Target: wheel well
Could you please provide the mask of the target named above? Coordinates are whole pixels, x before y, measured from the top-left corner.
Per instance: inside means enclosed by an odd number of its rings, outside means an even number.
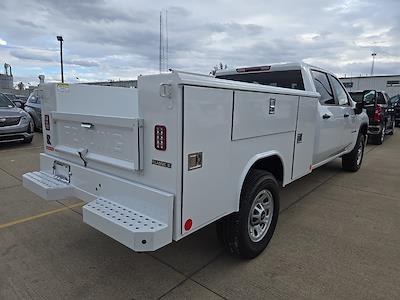
[[[267,171],[274,175],[277,180],[281,183],[283,182],[283,174],[284,176],[283,164],[279,156],[275,155],[264,158],[263,158],[255,162],[249,171],[252,169],[257,169]]]

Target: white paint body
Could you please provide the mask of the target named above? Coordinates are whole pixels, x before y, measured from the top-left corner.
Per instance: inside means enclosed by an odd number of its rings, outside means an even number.
[[[238,211],[242,185],[247,174],[253,165],[261,159],[273,156],[278,157],[283,166],[282,186],[310,173],[312,169],[352,150],[361,124],[366,120],[364,115],[355,115],[353,107],[341,108],[336,111],[321,106],[306,67],[302,67],[307,91],[288,89],[217,79],[207,76],[179,72],[139,77],[137,89],[76,85],[44,84],[39,87],[43,105],[43,130],[45,153],[41,154],[41,172],[28,173],[23,176],[24,186],[48,200],[55,200],[73,196],[88,202],[83,208],[83,221],[137,251],[152,251],[183,237],[228,214]],[[165,151],[156,150],[154,143],[154,125],[166,126],[167,146]],[[189,156],[194,153],[202,153],[202,166],[195,169],[189,170]],[[337,118],[343,111],[354,112],[347,122]],[[336,117],[327,122],[319,117],[327,111]],[[185,229],[185,221],[192,220],[191,229]],[[154,160],[167,163],[169,167],[154,164]],[[50,130],[45,124],[46,115],[49,116]]]

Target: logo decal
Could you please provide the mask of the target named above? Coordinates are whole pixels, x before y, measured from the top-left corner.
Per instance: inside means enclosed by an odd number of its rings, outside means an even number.
[[[172,164],[171,163],[157,160],[155,160],[153,158],[152,163],[154,165],[155,165],[167,168],[171,168],[172,166]]]

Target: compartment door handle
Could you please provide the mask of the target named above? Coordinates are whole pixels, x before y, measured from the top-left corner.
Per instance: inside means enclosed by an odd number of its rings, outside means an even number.
[[[90,129],[94,127],[94,124],[90,123],[82,122],[81,125],[82,128],[85,128]]]

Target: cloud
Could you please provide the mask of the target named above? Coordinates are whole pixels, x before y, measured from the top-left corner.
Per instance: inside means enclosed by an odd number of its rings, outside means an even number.
[[[36,49],[23,48],[19,49],[11,50],[10,53],[13,57],[24,60],[32,60],[45,62],[49,62],[54,61],[56,53],[53,51],[44,50]]]
[[[76,59],[72,59],[70,60],[66,60],[65,63],[71,65],[86,67],[98,67],[99,65],[99,63],[93,60]]]
[[[222,62],[230,67],[256,65],[275,62],[304,60],[341,74],[364,72],[370,68],[372,50],[378,53],[375,70],[384,73],[395,72],[400,55],[400,13],[397,0],[385,0],[377,2],[362,0],[310,0],[298,1],[282,0],[275,2],[249,0],[245,2],[221,0],[152,2],[141,0],[132,1],[124,0],[18,0],[5,0],[0,2],[3,7],[0,11],[2,22],[2,38],[9,43],[0,48],[0,56],[15,67],[15,74],[36,79],[37,75],[32,67],[41,67],[47,78],[59,78],[59,53],[56,35],[64,36],[64,52],[65,72],[72,78],[78,77],[82,80],[98,80],[135,78],[138,74],[155,73],[158,68],[159,32],[159,14],[162,9],[168,9],[169,48],[169,67],[203,73],[208,73],[215,64]]]

